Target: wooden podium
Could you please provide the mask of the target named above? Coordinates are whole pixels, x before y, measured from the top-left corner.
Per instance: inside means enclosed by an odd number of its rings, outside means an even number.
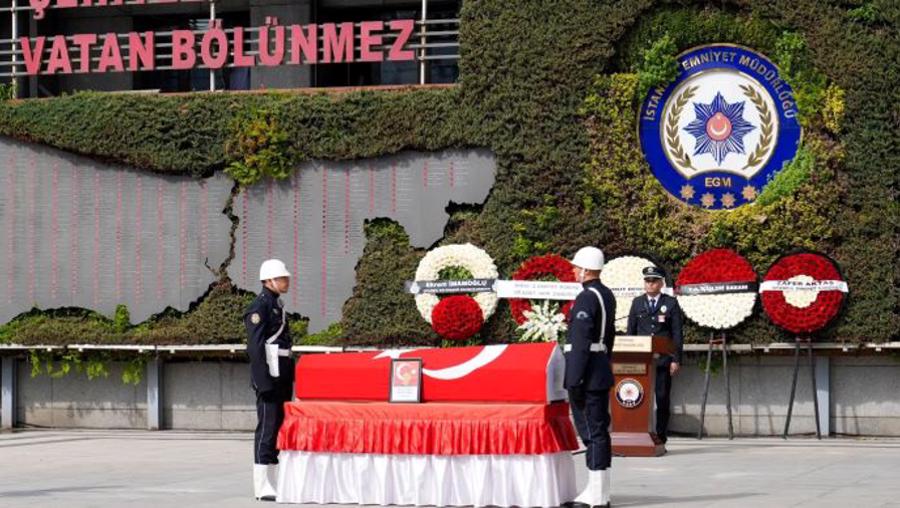
[[[617,336],[614,343],[612,369],[616,383],[610,393],[612,450],[614,455],[650,457],[663,455],[666,451],[664,444],[654,441],[655,430],[652,426],[654,419],[656,357],[662,354],[670,354],[674,349],[670,338],[662,336]]]

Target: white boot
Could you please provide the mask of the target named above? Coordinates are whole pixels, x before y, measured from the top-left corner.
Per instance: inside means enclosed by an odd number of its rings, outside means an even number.
[[[583,490],[576,497],[573,501],[575,503],[590,505],[592,498],[592,484],[590,475],[591,471],[589,471],[589,476],[587,480],[586,484]]]
[[[611,478],[610,469],[600,470],[600,484],[599,488],[600,492],[600,506],[610,506]]]
[[[274,501],[276,497],[276,490],[274,486],[277,481],[277,465],[272,465],[254,464],[253,470],[254,482],[254,495],[257,500],[267,500]]]
[[[604,470],[589,470],[587,484],[580,494],[572,501],[575,503],[584,504],[592,507],[605,506],[609,503],[609,490],[610,478],[609,469]]]
[[[278,486],[278,472],[279,464],[269,464],[267,468],[266,472],[268,487],[271,493],[271,495],[277,498]]]

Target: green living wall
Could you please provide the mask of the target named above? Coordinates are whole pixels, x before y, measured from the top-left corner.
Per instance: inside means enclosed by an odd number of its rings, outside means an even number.
[[[674,275],[692,255],[712,247],[729,246],[746,256],[761,274],[778,255],[799,247],[822,251],[838,261],[851,287],[850,305],[826,340],[879,343],[898,339],[900,207],[897,202],[900,83],[899,5],[892,1],[849,2],[791,1],[681,2],[557,0],[466,0],[461,15],[459,86],[336,93],[199,94],[157,97],[84,93],[53,99],[0,104],[0,133],[155,171],[202,176],[225,170],[241,184],[285,176],[307,158],[346,159],[384,155],[408,149],[433,150],[455,147],[489,147],[498,157],[498,178],[484,206],[453,208],[442,243],[471,242],[490,252],[505,276],[531,255],[553,252],[569,255],[584,244],[600,245],[609,256],[637,252],[652,256]],[[795,88],[805,134],[799,154],[754,204],[733,211],[709,212],[685,206],[665,193],[643,160],[636,137],[637,108],[643,91],[674,77],[674,56],[692,46],[717,42],[744,44],[773,58]],[[401,287],[425,252],[410,248],[406,234],[395,222],[374,221],[366,225],[367,245],[357,268],[357,286],[343,310],[343,320],[322,334],[303,338],[310,343],[369,344],[433,344],[437,340]],[[33,311],[0,328],[0,341],[20,343],[132,342],[151,343],[237,342],[243,339],[238,315],[252,295],[238,292],[224,276],[189,313],[165,313],[137,326],[82,311]],[[735,341],[768,343],[787,339],[759,313],[732,334]],[[507,306],[501,305],[478,340],[507,342],[516,336]],[[705,340],[702,330],[690,328],[688,340]]]

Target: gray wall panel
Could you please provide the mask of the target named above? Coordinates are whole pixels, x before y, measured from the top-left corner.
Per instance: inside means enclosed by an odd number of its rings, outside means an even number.
[[[342,305],[351,296],[355,278],[355,268],[365,245],[363,227],[365,219],[388,218],[398,221],[409,233],[412,246],[428,248],[441,238],[448,219],[445,209],[449,203],[480,203],[485,200],[494,182],[496,164],[493,155],[483,150],[458,150],[424,154],[411,152],[384,158],[346,162],[310,162],[301,166],[292,179],[276,183],[269,181],[243,191],[235,204],[235,212],[241,219],[236,241],[236,257],[229,268],[230,277],[239,287],[258,292],[258,267],[265,258],[274,257],[283,259],[294,276],[290,293],[283,298],[287,308],[310,318],[310,331],[315,332],[340,319]]]
[[[215,277],[204,265],[205,258],[216,269],[229,254],[231,222],[222,212],[233,184],[224,174],[203,181],[144,173],[117,166],[111,166],[44,147],[0,138],[0,235],[2,239],[0,262],[0,286],[4,289],[0,304],[0,322],[5,322],[34,306],[46,309],[72,306],[93,309],[110,316],[119,302],[128,305],[133,322],[139,322],[169,306],[183,311],[206,290]]]

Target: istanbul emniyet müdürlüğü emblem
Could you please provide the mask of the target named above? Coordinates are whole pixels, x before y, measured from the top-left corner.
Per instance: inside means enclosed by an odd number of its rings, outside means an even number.
[[[619,381],[615,388],[615,394],[617,402],[624,408],[631,409],[640,405],[643,399],[643,388],[637,380],[629,378]]]
[[[797,108],[792,89],[780,76],[777,67],[764,56],[749,49],[730,45],[710,45],[689,50],[678,57],[679,75],[673,83],[650,91],[643,103],[639,118],[639,133],[642,149],[653,173],[669,193],[687,203],[709,209],[729,209],[754,201],[761,191],[796,154],[801,137],[801,128],[797,118]]]

